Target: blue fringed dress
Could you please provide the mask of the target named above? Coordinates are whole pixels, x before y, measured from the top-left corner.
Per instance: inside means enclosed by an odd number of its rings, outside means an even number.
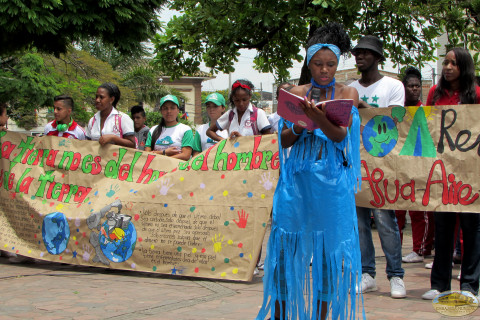
[[[284,124],[291,128],[292,123],[280,119],[279,136],[281,171],[273,202],[273,219],[265,263],[264,290],[264,300],[257,319],[264,319],[270,310],[273,319],[276,300],[286,302],[285,319],[317,319],[317,301],[329,301],[328,316],[334,319],[354,319],[358,308],[363,307],[354,290],[361,277],[361,263],[354,195],[360,183],[359,120],[358,110],[353,106],[352,111],[353,122],[345,139],[341,143],[336,143],[327,138],[321,130],[317,129],[309,134],[305,129],[290,150],[281,148],[281,132]]]

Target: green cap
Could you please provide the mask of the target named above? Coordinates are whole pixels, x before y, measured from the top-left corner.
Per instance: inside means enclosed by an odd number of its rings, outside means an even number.
[[[179,102],[177,97],[173,95],[167,95],[163,97],[162,97],[160,101],[160,108],[165,102],[170,101],[174,103],[179,107]]]
[[[205,103],[210,102],[211,102],[217,105],[218,106],[225,106],[226,102],[225,103],[225,98],[219,93],[213,93],[209,95],[208,95]]]

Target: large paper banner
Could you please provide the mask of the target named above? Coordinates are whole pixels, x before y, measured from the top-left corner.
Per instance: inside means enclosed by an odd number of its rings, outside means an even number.
[[[270,215],[274,190],[278,179],[279,160],[277,138],[273,135],[225,140],[187,162],[113,145],[101,148],[97,142],[72,140],[53,137],[32,137],[15,133],[0,132],[0,249],[39,259],[83,265],[191,276],[245,281],[251,279]],[[358,205],[377,208],[467,212],[480,212],[480,117],[478,104],[457,106],[390,108],[361,110],[362,191],[356,197]]]
[[[225,140],[188,162],[183,162],[166,157],[112,145],[101,148],[97,142],[47,137],[36,138],[15,133],[0,132],[1,153],[0,232],[0,249],[39,259],[76,264],[179,275],[238,280],[251,280],[270,216],[273,194],[278,178],[278,145],[274,135]]]
[[[362,120],[361,135],[362,181],[362,191],[356,197],[357,205],[375,208],[459,212],[480,212],[480,105],[456,105],[450,106],[362,109],[360,113]]]

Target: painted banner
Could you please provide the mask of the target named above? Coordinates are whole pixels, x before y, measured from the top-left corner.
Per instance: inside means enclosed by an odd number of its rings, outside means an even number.
[[[277,136],[271,135],[225,140],[187,162],[136,150],[112,145],[101,148],[98,142],[73,140],[54,137],[33,137],[11,132],[0,132],[0,249],[39,259],[65,263],[188,276],[245,281],[251,280],[270,217],[273,196],[278,177],[279,162]],[[390,108],[361,110],[362,124],[362,190],[357,196],[357,204],[373,208],[410,209],[435,211],[480,212],[480,115],[476,112],[478,105]]]
[[[480,212],[480,203],[479,199],[480,183],[480,105],[456,105],[454,106],[414,107],[400,107],[373,109],[361,109],[362,124],[361,128],[362,190],[356,197],[357,205],[374,208],[455,212]]]
[[[273,194],[278,178],[278,144],[274,135],[224,140],[187,163],[159,155],[111,145],[104,147],[93,141],[80,141],[55,137],[34,137],[13,133],[0,132],[1,157],[0,228],[0,249],[35,258],[65,263],[170,274],[246,281],[251,280],[270,216]]]

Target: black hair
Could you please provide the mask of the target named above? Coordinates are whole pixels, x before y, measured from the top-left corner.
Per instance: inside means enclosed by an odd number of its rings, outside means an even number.
[[[233,97],[236,92],[241,89],[246,91],[249,94],[250,98],[253,94],[254,85],[248,80],[244,79],[240,79],[238,80],[237,80],[233,83],[232,88],[234,87],[236,83],[238,83],[242,85],[247,86],[251,89],[244,88],[239,86],[234,89],[231,90],[229,98],[229,102],[231,103],[232,108],[235,107],[233,100]]]
[[[406,86],[410,78],[417,78],[420,82],[421,85],[422,81],[422,77],[420,71],[416,68],[412,66],[409,66],[405,71],[404,78],[403,76],[402,82],[406,88]]]
[[[477,76],[475,77],[477,85],[480,86],[480,76]]]
[[[335,45],[339,48],[342,55],[350,52],[351,47],[351,43],[350,38],[344,29],[343,25],[339,23],[331,22],[315,30],[312,36],[307,43],[307,49],[313,45],[318,43],[331,44]]]
[[[279,92],[280,94],[280,89],[283,87],[285,87],[285,90],[289,91],[293,86],[293,85],[287,82],[282,82],[284,83],[280,83],[277,85],[276,92],[276,97],[278,101]]]
[[[59,95],[54,97],[54,101],[63,101],[63,103],[64,105],[72,110],[74,109],[74,102],[73,98],[67,95]]]
[[[462,104],[475,104],[477,100],[476,90],[475,88],[476,84],[474,63],[472,58],[470,54],[466,49],[462,48],[454,48],[450,50],[455,54],[456,64],[458,66],[460,74],[459,78],[460,102]],[[445,90],[450,88],[450,83],[446,81],[443,75],[443,70],[442,72],[442,76],[439,81],[433,95],[432,104],[434,105],[437,100],[443,95]]]
[[[111,98],[112,96],[115,98],[112,104],[115,109],[119,99],[120,101],[121,94],[119,89],[118,86],[112,83],[106,82],[99,86],[98,88],[102,88],[106,90]]]
[[[152,134],[152,138],[150,147],[152,151],[156,149],[154,149],[156,142],[156,140],[160,137],[164,127],[166,127],[166,124],[164,118],[162,117],[159,124],[157,126],[154,130]]]
[[[134,115],[138,113],[142,113],[140,114],[144,117],[146,117],[146,114],[144,108],[140,105],[136,105],[132,107],[130,111],[132,119]]]

